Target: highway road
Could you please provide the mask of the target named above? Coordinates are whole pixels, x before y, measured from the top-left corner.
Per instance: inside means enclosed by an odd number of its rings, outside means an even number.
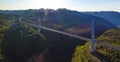
[[[91,41],[91,39],[84,37],[72,34],[61,31],[49,28],[41,26],[36,25],[29,23],[21,21],[22,17],[21,17],[17,20],[19,20],[19,22],[30,26],[39,28],[47,30],[58,33],[72,37],[83,40],[87,41]],[[115,50],[120,50],[120,47],[111,45],[109,44],[98,41],[95,41],[95,43],[100,45],[103,46],[110,48],[117,49]]]

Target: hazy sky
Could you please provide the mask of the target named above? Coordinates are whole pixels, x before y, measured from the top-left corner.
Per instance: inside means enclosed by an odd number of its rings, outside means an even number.
[[[16,9],[14,10],[18,9],[16,10],[23,9],[32,9],[47,8],[57,9],[60,8],[65,8],[73,10],[84,11],[119,11],[120,13],[120,0],[0,0],[0,9],[2,9],[6,10],[7,9],[12,10]]]

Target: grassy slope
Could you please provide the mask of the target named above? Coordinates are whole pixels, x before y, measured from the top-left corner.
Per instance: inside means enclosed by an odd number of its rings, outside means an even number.
[[[105,32],[105,33],[98,38],[96,40],[108,43],[116,46],[120,46],[120,29],[112,29]]]
[[[99,62],[96,60],[97,59],[93,57],[90,53],[90,47],[89,49],[90,42],[85,43],[87,44],[80,46],[82,45],[78,45],[75,49],[75,53],[73,55],[72,61],[70,62]],[[94,59],[94,60],[93,61],[93,59]]]
[[[93,56],[92,58],[91,55],[88,53],[90,52],[89,47],[90,43],[89,42],[84,45],[83,46],[79,45],[76,47],[75,52],[73,55],[72,61],[70,62],[96,62],[98,61],[94,60]],[[100,54],[103,60],[107,62],[120,62],[120,51],[105,47],[103,47],[99,45],[95,45],[96,51]],[[98,38],[96,40],[102,41],[116,46],[120,46],[120,30],[118,29],[113,29],[111,30],[106,31],[103,35],[102,35]],[[105,58],[102,57],[107,57]]]
[[[105,42],[116,46],[120,46],[120,29],[112,29],[105,32],[105,33],[98,38],[97,39],[97,40]],[[120,62],[120,51],[113,49],[105,47],[99,46],[101,45],[96,45],[95,48],[96,46],[96,51],[102,55],[108,58],[107,60],[105,58],[105,62],[106,61],[109,62],[107,61],[111,62]]]

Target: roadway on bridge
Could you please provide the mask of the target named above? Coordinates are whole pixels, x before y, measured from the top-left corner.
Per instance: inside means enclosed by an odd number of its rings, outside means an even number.
[[[36,25],[30,23],[24,22],[21,20],[23,18],[21,17],[17,20],[19,20],[19,22],[27,25],[39,28],[47,30],[58,33],[72,37],[76,38],[87,41],[91,41],[91,39],[84,37],[76,35],[75,35],[61,31],[52,29],[50,28],[45,27]],[[95,43],[100,45],[103,46],[115,49],[120,50],[120,47],[115,46],[105,43],[99,41],[95,41]]]

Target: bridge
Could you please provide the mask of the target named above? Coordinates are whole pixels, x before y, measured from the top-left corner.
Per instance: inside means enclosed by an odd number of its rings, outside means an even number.
[[[42,29],[47,30],[58,33],[72,37],[83,40],[87,41],[91,41],[91,46],[93,54],[94,52],[94,45],[95,43],[105,47],[112,48],[118,50],[120,50],[120,47],[111,45],[103,42],[98,41],[94,41],[94,21],[92,21],[92,39],[91,39],[84,37],[72,34],[61,31],[49,28],[41,26],[40,19],[38,20],[38,24],[37,25],[25,22],[24,23],[21,19],[23,18],[21,17],[17,20],[21,23],[29,26],[36,27],[38,32],[40,33],[41,28]]]

